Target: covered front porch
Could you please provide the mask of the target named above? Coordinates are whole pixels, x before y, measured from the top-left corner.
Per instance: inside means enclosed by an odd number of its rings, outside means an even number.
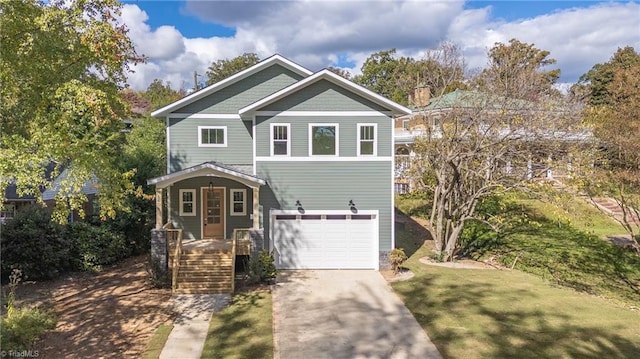
[[[233,292],[236,257],[250,255],[265,248],[261,220],[262,216],[259,200],[260,187],[265,184],[263,180],[215,162],[207,162],[167,175],[149,180],[148,183],[156,186],[156,227],[152,232],[152,254],[157,258],[165,256],[166,260],[159,260],[171,274],[173,291],[179,293],[222,293]]]

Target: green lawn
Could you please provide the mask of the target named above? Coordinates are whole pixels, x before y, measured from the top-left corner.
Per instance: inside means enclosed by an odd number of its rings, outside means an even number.
[[[160,355],[163,348],[173,327],[173,324],[161,324],[151,338],[148,344],[145,352],[142,357],[144,359],[157,359]]]
[[[452,269],[425,265],[419,262],[419,258],[432,255],[430,242],[416,250],[416,244],[426,236],[423,232],[416,232],[415,226],[397,226],[396,245],[415,251],[405,265],[417,275],[411,280],[392,284],[394,288],[446,358],[545,358],[550,357],[581,358],[640,358],[640,257],[629,251],[618,248],[602,239],[605,235],[623,233],[621,227],[583,201],[569,198],[556,205],[519,197],[509,207],[510,215],[527,218],[501,237],[475,230],[476,248],[470,253],[480,259],[493,258],[509,267],[515,263],[516,270],[488,270]],[[406,208],[424,208],[415,197],[406,203],[395,202]]]
[[[273,358],[272,308],[272,297],[270,292],[266,291],[239,292],[234,295],[232,304],[220,312],[214,314],[211,320],[209,331],[205,344],[202,356],[203,359],[208,358],[253,358],[257,359],[266,358]]]
[[[424,265],[417,260],[430,253],[423,246],[405,265],[417,275],[409,281],[394,283],[393,287],[432,339],[445,358],[558,358],[562,357],[605,358],[639,358],[640,352],[640,312],[627,309],[605,299],[583,294],[570,289],[553,286],[541,278],[516,270],[486,270],[452,269]]]

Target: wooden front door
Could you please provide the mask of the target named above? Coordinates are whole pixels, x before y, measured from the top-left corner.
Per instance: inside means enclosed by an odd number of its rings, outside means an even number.
[[[211,191],[207,188],[202,188],[203,216],[203,238],[215,238],[224,239],[225,236],[224,231],[225,211],[224,188],[215,188]]]

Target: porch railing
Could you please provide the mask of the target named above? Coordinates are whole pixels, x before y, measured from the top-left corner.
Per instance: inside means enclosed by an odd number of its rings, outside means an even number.
[[[232,265],[231,272],[232,270],[231,277],[231,292],[234,293],[235,291],[235,277],[236,257],[236,244],[237,242],[235,236],[232,240]]]
[[[169,250],[173,249],[174,253],[173,258],[171,265],[172,269],[172,292],[175,292],[177,288],[177,283],[179,268],[180,259],[182,251],[182,229],[174,229],[171,223],[169,222],[162,227],[167,231],[167,239],[169,246]]]

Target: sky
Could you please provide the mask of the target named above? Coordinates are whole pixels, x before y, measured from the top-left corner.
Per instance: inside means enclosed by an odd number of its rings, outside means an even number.
[[[560,84],[574,83],[595,64],[608,61],[619,47],[632,46],[640,52],[640,4],[636,1],[554,1],[370,0],[349,0],[333,1],[319,0],[207,1],[201,0],[169,1],[123,0],[121,20],[126,25],[137,52],[147,58],[146,63],[132,66],[133,72],[128,77],[130,88],[144,90],[155,78],[169,82],[174,89],[193,87],[194,71],[201,76],[198,81],[204,82],[206,70],[215,60],[232,58],[247,52],[255,52],[262,59],[277,53],[313,71],[330,66],[344,68],[356,76],[367,57],[376,52],[396,48],[398,56],[408,56],[418,59],[423,58],[427,50],[437,48],[442,41],[451,41],[462,49],[469,70],[480,69],[487,65],[487,51],[498,42],[505,43],[514,38],[550,52],[550,57],[557,60],[555,67],[561,70]]]

